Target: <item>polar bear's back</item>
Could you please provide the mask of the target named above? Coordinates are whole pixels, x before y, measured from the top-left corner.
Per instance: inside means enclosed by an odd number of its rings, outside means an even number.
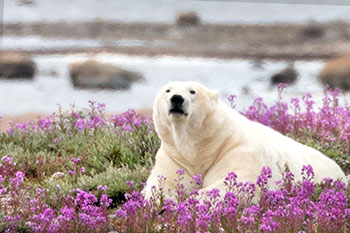
[[[311,165],[313,169],[315,176],[315,181],[318,182],[322,181],[323,178],[344,179],[345,175],[338,165],[337,165],[335,161],[331,159],[317,150],[302,144],[295,142],[295,147],[297,150],[293,150],[287,155],[290,156],[300,157],[303,164],[299,163],[299,167],[295,168],[298,170],[294,171],[300,174],[302,165]],[[289,160],[293,162],[293,159]]]
[[[251,147],[251,151],[255,154],[252,156],[257,156],[257,161],[262,161],[262,166],[269,166],[272,170],[273,173],[280,174],[286,164],[289,168],[293,173],[298,181],[301,179],[301,170],[304,165],[311,165],[315,174],[315,181],[320,182],[323,178],[328,177],[335,179],[343,179],[345,175],[336,162],[331,159],[317,150],[315,149],[297,142],[266,126],[256,122],[251,121],[234,110],[230,109],[226,104],[226,113],[231,115],[238,123],[234,124],[240,129],[237,131],[241,132],[243,140],[246,140],[247,146]]]
[[[275,152],[276,154],[271,154],[270,161],[273,161],[281,166],[287,164],[290,169],[294,174],[298,180],[301,179],[301,170],[304,165],[311,165],[314,171],[315,175],[315,181],[320,182],[323,178],[327,177],[335,179],[341,179],[345,177],[345,175],[336,162],[312,147],[307,146],[291,139],[292,138],[287,137],[276,131],[271,129],[266,126],[259,124],[260,130],[262,134],[261,136],[267,148],[272,147],[271,152]]]

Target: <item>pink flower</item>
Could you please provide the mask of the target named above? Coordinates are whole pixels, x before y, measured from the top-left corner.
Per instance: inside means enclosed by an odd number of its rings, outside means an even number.
[[[70,176],[72,176],[76,173],[74,171],[70,170],[67,172]]]
[[[81,160],[80,158],[72,158],[71,160],[73,164],[80,164]]]
[[[75,124],[75,128],[76,128],[80,131],[82,131],[86,128],[87,124],[85,119],[78,119]]]
[[[58,137],[54,139],[54,143],[57,144],[61,143],[62,139],[61,137]]]
[[[7,128],[7,132],[9,135],[13,135],[14,133],[14,128],[9,128],[8,130]]]

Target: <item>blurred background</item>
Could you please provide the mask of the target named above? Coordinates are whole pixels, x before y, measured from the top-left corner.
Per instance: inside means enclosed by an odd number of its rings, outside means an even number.
[[[7,121],[19,122],[32,119],[58,110],[58,105],[67,110],[73,104],[78,108],[87,108],[89,100],[105,103],[108,114],[117,113],[133,108],[143,113],[150,114],[154,99],[161,86],[172,80],[193,80],[220,91],[221,99],[227,102],[230,94],[237,95],[236,107],[239,111],[245,109],[258,97],[262,97],[270,105],[278,99],[277,90],[278,83],[288,84],[284,94],[285,101],[311,92],[317,102],[321,101],[325,85],[341,88],[349,98],[350,81],[350,7],[346,1],[325,0],[267,1],[196,1],[160,0],[0,0],[1,19],[0,90],[0,115],[4,117],[1,126],[6,127]]]

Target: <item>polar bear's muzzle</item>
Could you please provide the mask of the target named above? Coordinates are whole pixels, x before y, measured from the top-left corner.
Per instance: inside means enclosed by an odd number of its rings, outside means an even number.
[[[185,99],[180,95],[175,94],[175,95],[172,96],[170,100],[171,107],[169,113],[172,114],[178,114],[187,116],[187,112],[186,114],[183,108],[183,104],[184,106]]]

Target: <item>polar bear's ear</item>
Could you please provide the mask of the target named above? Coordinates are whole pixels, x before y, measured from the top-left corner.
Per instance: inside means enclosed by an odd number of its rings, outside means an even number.
[[[213,90],[211,92],[211,96],[212,100],[217,101],[218,101],[218,95],[219,97],[218,92],[219,91]]]

